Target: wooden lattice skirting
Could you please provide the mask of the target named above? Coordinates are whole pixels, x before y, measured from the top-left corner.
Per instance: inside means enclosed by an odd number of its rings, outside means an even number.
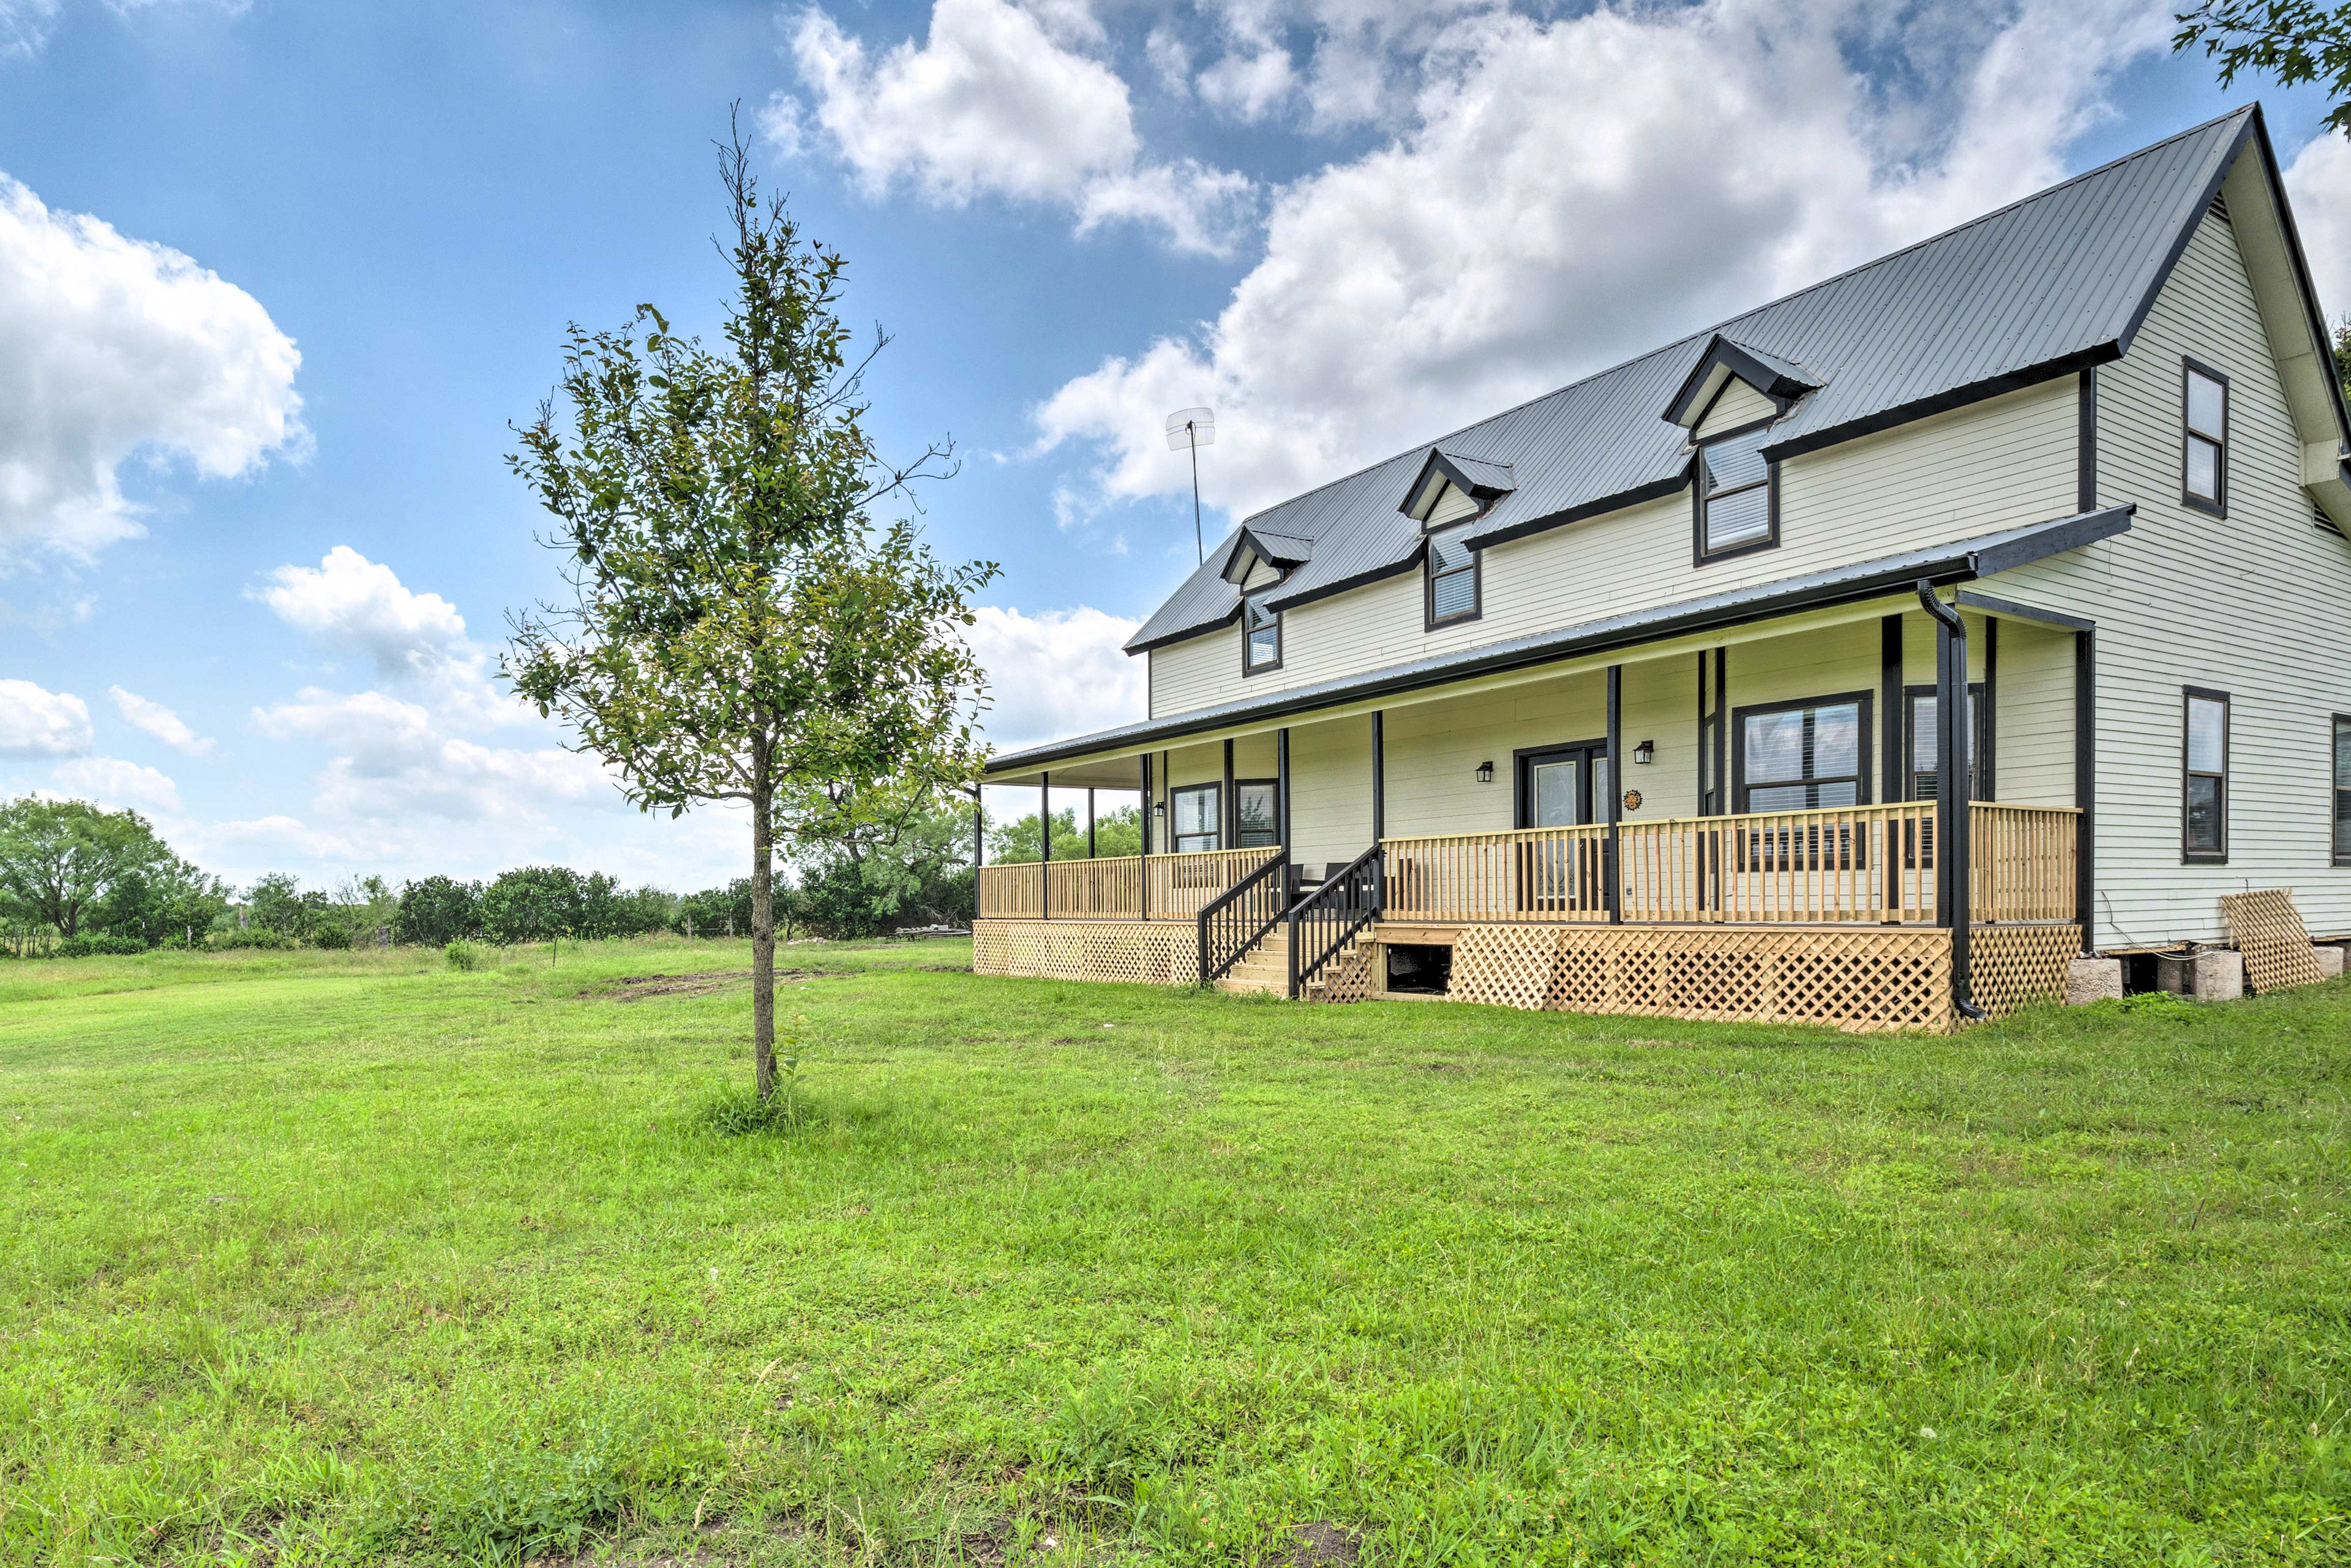
[[[1198,976],[1196,927],[1190,922],[981,920],[974,925],[974,971],[980,974],[1154,984],[1195,984]]]
[[[2003,1016],[2028,1002],[2063,998],[2071,961],[2082,952],[2082,929],[2078,924],[1979,925],[1971,928],[1970,948],[1970,988],[1973,1000],[1993,1017]]]

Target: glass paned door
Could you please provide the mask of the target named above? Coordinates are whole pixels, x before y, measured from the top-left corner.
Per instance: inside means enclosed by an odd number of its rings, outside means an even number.
[[[1520,758],[1516,820],[1520,828],[1573,828],[1598,821],[1609,789],[1610,768],[1604,742],[1587,742],[1527,754]],[[1597,908],[1602,902],[1602,846],[1584,839],[1537,839],[1521,845],[1515,868],[1520,906],[1548,910]]]

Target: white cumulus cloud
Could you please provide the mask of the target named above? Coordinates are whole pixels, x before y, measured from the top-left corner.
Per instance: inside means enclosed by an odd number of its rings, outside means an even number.
[[[122,716],[140,730],[186,756],[200,756],[213,748],[213,738],[198,737],[172,708],[131,692],[117,685],[108,689]]]
[[[2323,308],[2331,322],[2351,309],[2351,138],[2325,131],[2295,153],[2283,176]]]
[[[97,217],[52,211],[26,186],[0,173],[0,553],[49,552],[85,560],[102,546],[141,532],[141,507],[122,493],[118,470],[135,456],[183,460],[205,478],[228,478],[250,473],[274,455],[300,454],[307,441],[294,383],[301,355],[256,298],[176,250],[125,236]]]
[[[266,585],[250,592],[288,624],[333,645],[366,653],[387,677],[434,674],[467,648],[465,622],[453,604],[437,594],[410,591],[389,566],[371,560],[349,546],[331,548],[316,569],[287,564],[271,571]]]
[[[89,750],[92,743],[91,721],[87,705],[76,695],[50,692],[32,682],[20,679],[0,679],[0,758],[31,758],[76,755]]]
[[[1089,607],[1027,614],[1015,609],[979,607],[967,638],[989,679],[990,709],[983,717],[987,737],[998,749],[1009,749],[1059,737],[1092,732],[1146,717],[1145,663],[1121,651],[1140,624]]]
[[[804,145],[809,117],[868,193],[877,197],[903,182],[934,203],[959,206],[985,194],[1061,206],[1074,214],[1081,232],[1120,219],[1155,225],[1182,250],[1228,252],[1249,214],[1253,188],[1247,177],[1187,160],[1155,162],[1145,159],[1126,83],[1107,64],[1070,46],[1090,35],[1071,15],[1039,15],[999,0],[936,0],[925,41],[904,40],[876,57],[820,8],[802,12],[791,32],[790,51],[813,104],[778,96],[765,116],[768,135],[786,152]]]
[[[175,781],[155,768],[112,758],[94,757],[76,759],[58,765],[50,775],[59,793],[114,810],[130,809],[151,812],[177,812],[182,809]]]
[[[2041,0],[1897,16],[1852,3],[1799,6],[1782,0],[1706,0],[1679,7],[1611,6],[1550,20],[1490,11],[1454,20],[1428,43],[1408,124],[1373,151],[1299,178],[1274,200],[1261,256],[1215,320],[1114,358],[1058,389],[1035,413],[1042,451],[1071,443],[1094,455],[1093,505],[1183,490],[1189,473],[1160,434],[1166,410],[1207,403],[1219,412],[1218,446],[1201,470],[1203,491],[1235,510],[1265,505],[2063,178],[2066,147],[2105,110],[2100,94],[2121,63],[2164,47],[2167,7],[2139,0]],[[1873,76],[1855,62],[1865,55],[1910,67]]]

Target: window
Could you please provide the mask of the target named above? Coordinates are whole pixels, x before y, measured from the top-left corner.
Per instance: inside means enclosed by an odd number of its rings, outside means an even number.
[[[1703,560],[1777,545],[1776,466],[1761,456],[1760,448],[1771,433],[1768,425],[1704,444],[1698,450],[1696,471],[1697,509],[1697,559]]]
[[[2190,687],[2185,689],[2183,812],[2183,860],[2189,862],[2224,862],[2227,857],[2227,786],[2230,697],[2227,694]]]
[[[1907,712],[1907,776],[1911,800],[1933,800],[1937,796],[1938,763],[1938,693],[1934,686],[1906,687]],[[1970,748],[1965,798],[1980,800],[1991,799],[1992,790],[1981,773],[1983,758],[1991,752],[1988,730],[1991,716],[1984,701],[1982,683],[1970,683],[1968,689],[1968,720],[1966,727]]]
[[[2332,770],[2333,862],[2337,865],[2351,865],[2351,716],[2336,716],[2333,719]]]
[[[1479,554],[1468,544],[1466,529],[1445,534],[1429,535],[1426,559],[1426,625],[1430,627],[1478,619],[1480,612]]]
[[[2190,361],[2184,362],[2184,455],[2183,500],[2189,505],[2217,513],[2225,513],[2227,475],[2228,382],[2217,372]]]
[[[1236,848],[1271,847],[1280,842],[1277,799],[1277,781],[1269,779],[1250,779],[1236,781],[1236,800],[1238,817]]]
[[[1791,810],[1865,803],[1870,703],[1867,694],[1848,695],[1736,711],[1735,791],[1740,811]]]
[[[1217,783],[1181,787],[1171,791],[1174,851],[1180,853],[1220,849],[1221,786]]]
[[[1280,613],[1270,607],[1266,596],[1260,595],[1244,600],[1245,640],[1245,674],[1279,668],[1281,663],[1281,624]]]

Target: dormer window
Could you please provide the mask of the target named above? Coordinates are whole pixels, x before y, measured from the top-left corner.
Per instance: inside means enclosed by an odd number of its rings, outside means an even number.
[[[1480,613],[1479,553],[1469,546],[1467,528],[1457,528],[1429,534],[1426,566],[1426,623],[1427,629],[1478,619]]]
[[[1768,425],[1699,444],[1694,467],[1696,559],[1699,563],[1778,545],[1777,465],[1763,458],[1760,450],[1771,432]]]
[[[1279,668],[1282,661],[1280,613],[1270,605],[1270,594],[1257,594],[1243,601],[1245,674],[1253,674]]]
[[[1510,465],[1432,447],[1405,495],[1398,508],[1430,531],[1480,517],[1489,507],[1516,489],[1515,471]]]

